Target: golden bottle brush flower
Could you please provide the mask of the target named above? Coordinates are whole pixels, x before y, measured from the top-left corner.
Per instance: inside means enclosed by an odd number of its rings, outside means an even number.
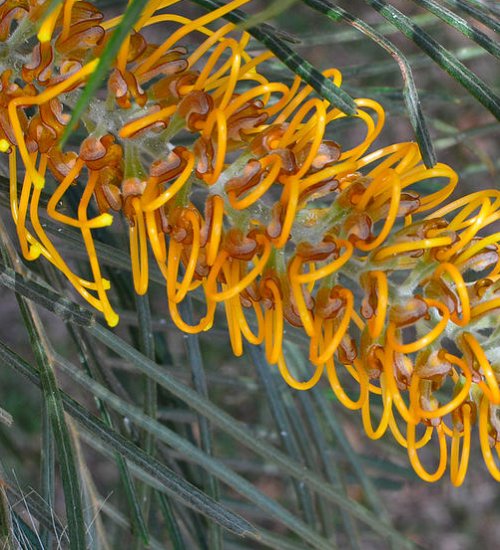
[[[484,461],[493,477],[500,481],[498,458],[500,447],[500,342],[496,321],[500,308],[499,233],[485,233],[500,217],[500,191],[480,191],[447,204],[458,177],[448,165],[424,166],[417,144],[406,141],[368,152],[384,127],[384,109],[373,99],[356,98],[356,118],[365,123],[365,139],[349,149],[325,137],[331,124],[347,116],[296,77],[290,85],[267,79],[263,70],[273,55],[269,50],[254,56],[247,51],[250,36],[230,23],[214,25],[225,14],[249,1],[237,0],[193,20],[166,10],[178,1],[150,1],[116,57],[107,81],[107,100],[93,99],[78,152],[58,148],[74,98],[96,67],[100,53],[121,17],[107,19],[89,2],[66,0],[47,15],[48,2],[3,0],[0,4],[0,27],[4,61],[0,78],[0,148],[9,158],[11,210],[23,255],[28,261],[43,256],[65,275],[77,292],[113,326],[118,323],[95,245],[93,231],[111,225],[117,211],[128,221],[133,282],[137,294],[148,292],[150,251],[166,282],[166,301],[173,322],[184,332],[194,333],[211,329],[218,303],[223,303],[233,352],[241,356],[244,342],[264,346],[266,356],[293,388],[306,391],[326,376],[334,393],[344,407],[360,411],[367,436],[378,440],[389,430],[399,444],[406,448],[411,464],[422,480],[437,481],[449,467],[452,484],[461,485],[467,472],[472,427],[477,424]],[[40,215],[79,231],[87,253],[91,280],[74,272],[44,228]],[[282,347],[286,323],[300,331],[309,342],[309,377],[300,380],[288,367]],[[182,320],[178,306],[191,293],[203,296],[206,309],[194,326]],[[436,471],[428,473],[419,460],[419,450],[433,439],[440,449]],[[178,26],[161,44],[151,43],[140,31],[166,21]],[[66,215],[59,205],[78,180],[80,196],[76,213]],[[38,35],[29,60],[17,52],[19,36]],[[358,383],[358,397],[349,396],[341,383],[346,374]],[[371,408],[377,400],[384,408],[377,427],[373,427]],[[416,193],[416,183],[435,181],[433,193]],[[343,78],[336,68],[323,73],[339,87]],[[190,146],[175,145],[180,132],[191,135]],[[47,179],[52,183],[45,208],[41,202]],[[19,160],[26,173],[18,182]],[[181,42],[197,43],[188,50]]]

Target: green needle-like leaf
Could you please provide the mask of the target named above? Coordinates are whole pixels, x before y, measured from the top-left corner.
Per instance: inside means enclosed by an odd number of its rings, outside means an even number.
[[[458,9],[466,13],[485,25],[485,26],[498,33],[500,32],[500,24],[499,17],[500,13],[497,7],[495,12],[489,9],[481,3],[476,1],[458,0],[441,0],[450,7]]]
[[[469,23],[464,19],[455,13],[441,6],[433,0],[412,0],[417,4],[434,14],[446,23],[457,30],[461,33],[475,42],[487,51],[496,57],[500,59],[500,44],[496,41],[492,40],[489,36]]]
[[[500,98],[491,90],[489,86],[470,70],[430,35],[412,22],[411,19],[395,8],[382,0],[364,0],[419,47],[443,69],[467,90],[498,119],[500,119]]]
[[[246,346],[253,363],[257,370],[263,389],[266,393],[268,403],[275,422],[278,429],[281,441],[289,456],[298,462],[304,463],[297,441],[294,431],[285,411],[285,405],[276,385],[273,380],[271,373],[262,348],[258,346]],[[310,492],[298,481],[295,481],[294,487],[304,515],[306,519],[311,525],[315,525],[315,515],[311,496]]]

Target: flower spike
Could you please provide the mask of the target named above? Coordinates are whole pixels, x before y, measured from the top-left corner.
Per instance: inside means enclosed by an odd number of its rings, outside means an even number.
[[[93,71],[121,16],[108,19],[89,1],[64,0],[49,14],[47,2],[9,2],[0,13],[0,40],[8,42],[24,19],[42,22],[25,43],[33,47],[30,58],[19,52],[17,61],[0,75],[0,152],[8,155],[11,214],[23,256],[32,262],[41,256],[61,271],[75,290],[113,326],[118,323],[108,279],[94,240],[95,230],[109,227],[117,215],[127,221],[132,279],[137,295],[148,292],[152,260],[165,280],[165,304],[175,325],[188,335],[212,329],[218,308],[224,309],[233,354],[242,355],[245,343],[263,346],[268,361],[294,390],[305,390],[326,382],[345,408],[359,411],[368,438],[393,437],[408,453],[409,460],[419,477],[431,483],[441,478],[449,465],[451,483],[463,484],[469,463],[472,434],[477,428],[484,461],[492,476],[500,482],[500,432],[496,415],[500,400],[499,332],[493,328],[500,311],[500,234],[491,230],[500,218],[500,191],[479,191],[449,202],[459,178],[452,168],[441,163],[427,169],[416,143],[406,142],[374,147],[385,126],[385,109],[371,98],[356,98],[356,114],[347,116],[318,95],[296,75],[286,83],[268,77],[273,54],[266,49],[255,56],[248,47],[251,35],[220,19],[252,0],[233,0],[209,13],[192,19],[170,12],[182,0],[148,0],[140,17],[113,60],[104,99],[95,98],[84,119],[83,138],[77,148],[63,150],[60,141],[77,94]],[[88,280],[73,270],[48,229],[53,226],[79,234],[87,262]],[[302,333],[310,360],[302,377],[290,368],[284,342],[286,330]],[[194,293],[204,302],[204,314],[190,325],[181,317],[180,304]],[[355,121],[365,128],[358,142],[346,147],[336,125]],[[149,39],[143,29],[168,22],[176,29],[158,44]],[[418,452],[429,443],[440,449],[433,472],[423,467]],[[340,71],[334,67],[322,73],[338,87],[343,83]],[[371,410],[376,401],[384,410],[376,424]],[[78,199],[76,209],[64,208],[68,194]],[[18,181],[19,159],[26,175]],[[429,192],[416,192],[424,181]]]

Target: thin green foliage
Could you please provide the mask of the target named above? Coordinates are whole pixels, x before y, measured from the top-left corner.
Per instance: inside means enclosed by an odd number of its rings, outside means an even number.
[[[284,448],[289,456],[297,462],[306,466],[305,460],[299,447],[296,436],[286,412],[286,407],[278,389],[277,384],[274,382],[262,348],[258,346],[248,346],[248,352],[255,367],[258,375],[261,381],[262,389],[266,394],[270,409],[278,430],[279,435]],[[308,489],[303,486],[299,480],[294,480],[294,487],[304,517],[309,524],[314,526],[316,522],[311,493]]]
[[[497,20],[500,13],[496,7],[496,12],[488,8],[481,3],[476,1],[458,0],[444,0],[442,1],[450,7],[457,9],[471,16],[495,32],[500,32],[500,22]]]
[[[255,533],[255,529],[242,518],[225,509],[207,497],[200,491],[180,477],[158,461],[145,453],[138,447],[116,432],[106,426],[103,422],[96,418],[69,396],[60,390],[58,393],[66,411],[94,436],[151,475],[167,490],[177,499],[211,518],[233,532],[242,536],[250,536]],[[33,383],[40,386],[41,382],[37,371],[2,342],[0,342],[0,355],[5,364],[16,370]]]
[[[488,35],[469,23],[457,14],[445,8],[433,0],[412,0],[418,5],[426,9],[438,17],[444,22],[457,30],[465,36],[473,41],[497,58],[500,58],[500,44],[496,41],[492,40]]]
[[[185,339],[186,343],[186,350],[190,365],[193,383],[195,390],[202,396],[208,399],[208,387],[203,362],[199,337],[197,334],[188,334]],[[207,419],[201,415],[198,415],[198,427],[200,431],[200,446],[207,455],[213,456],[213,440],[211,426]],[[207,493],[217,501],[220,497],[220,493],[218,481],[213,475],[207,476],[205,485]],[[210,548],[217,550],[221,548],[223,544],[221,530],[215,525],[210,525]],[[194,324],[193,306],[191,298],[187,297],[180,306],[180,312],[189,324]]]
[[[498,119],[500,119],[500,99],[485,82],[464,65],[435,39],[425,31],[413,23],[410,18],[383,0],[364,0],[414,43],[424,52],[483,105]]]
[[[13,528],[11,516],[10,506],[5,489],[2,482],[0,485],[0,547],[9,550],[13,547]]]
[[[55,493],[56,466],[54,442],[53,433],[51,424],[50,411],[45,401],[42,405],[42,443],[40,468],[41,474],[41,494],[42,498],[51,509],[54,505]],[[42,526],[40,530],[40,536],[42,547],[49,548],[51,544],[51,531]]]

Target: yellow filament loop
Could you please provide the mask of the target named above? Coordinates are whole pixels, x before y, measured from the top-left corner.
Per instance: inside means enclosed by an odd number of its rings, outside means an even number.
[[[207,265],[212,266],[216,260],[222,235],[224,210],[224,202],[221,196],[215,195],[213,198],[213,207],[211,227],[207,245],[206,260]]]
[[[387,170],[391,168],[401,176],[406,171],[415,167],[421,160],[420,151],[417,144],[410,142],[401,142],[403,143],[394,144],[378,150],[365,156],[359,160],[359,167],[361,168],[381,159],[387,157],[368,173],[368,177],[373,178],[379,177]]]
[[[362,156],[379,135],[384,125],[385,119],[385,112],[380,104],[370,99],[361,98],[359,99],[355,99],[355,102],[358,107],[367,107],[373,110],[377,113],[377,122],[374,123],[373,118],[367,113],[360,109],[352,116],[360,119],[367,125],[367,132],[362,142],[358,145],[348,150],[342,152],[339,160],[342,161],[353,158],[357,159]],[[343,113],[339,113],[334,116],[333,120],[337,120],[348,116]]]
[[[102,311],[109,326],[113,327],[118,323],[119,317],[113,310],[109,303],[106,293],[107,282],[102,278],[99,264],[87,216],[87,210],[94,191],[98,176],[97,171],[90,172],[89,180],[82,195],[78,208],[78,218],[81,224],[81,232],[87,251],[91,268],[96,284],[96,289],[102,305]]]
[[[451,314],[451,320],[457,325],[463,327],[467,326],[470,321],[471,316],[470,301],[468,291],[460,271],[451,263],[446,262],[439,265],[434,274],[435,279],[439,278],[445,270],[451,277],[455,285],[455,289],[459,297],[462,309],[461,319],[460,319],[455,311]]]
[[[231,23],[228,23],[214,32],[204,27],[195,29],[209,36],[209,38],[205,39],[201,45],[192,52],[188,59],[189,66],[193,67],[201,58],[215,43],[225,41],[225,35],[234,30],[235,26]],[[191,21],[186,18],[182,18],[182,21],[178,21],[185,25]]]
[[[342,239],[337,239],[336,244],[345,249],[344,253],[335,260],[320,268],[311,270],[311,272],[302,274],[300,273],[294,276],[295,281],[301,284],[315,282],[321,279],[323,279],[337,271],[349,260],[352,255],[353,250],[353,246],[350,241]],[[295,258],[300,260],[300,255]]]
[[[177,109],[177,105],[172,105],[138,119],[125,124],[118,132],[121,138],[129,138],[129,137],[150,125],[169,117],[175,113]]]
[[[313,109],[316,111],[311,116],[310,122],[314,125],[314,138],[312,142],[311,147],[306,159],[298,172],[292,176],[283,178],[283,183],[294,182],[297,186],[297,181],[308,172],[313,162],[316,157],[324,135],[326,123],[326,112],[325,107],[322,101],[318,99],[312,99],[302,106],[291,121],[279,143],[278,148],[284,148],[300,138],[300,131],[295,133],[308,113]]]
[[[294,142],[295,144],[294,151],[301,151],[314,137],[316,142],[319,133],[323,139],[325,131],[327,120],[326,104],[317,98],[313,98],[304,104],[294,116],[290,123],[286,127],[285,133],[282,138],[280,147],[284,148]],[[307,113],[313,109],[317,111],[309,117],[304,123]],[[315,151],[314,155],[309,154],[313,160],[316,154],[316,144],[311,148]],[[305,164],[310,165],[306,159]]]
[[[457,357],[450,354],[446,353],[444,358],[448,361],[459,366],[464,374],[466,379],[461,389],[453,399],[445,405],[431,411],[423,409],[420,404],[420,399],[419,386],[420,378],[414,371],[410,386],[410,408],[423,419],[432,419],[441,418],[452,412],[456,409],[460,407],[468,395],[472,384],[472,373],[465,362]]]
[[[444,251],[443,259],[449,260],[454,254],[460,251],[475,237],[479,230],[484,227],[484,222],[491,210],[491,202],[486,198],[482,203],[479,214],[474,218],[474,222],[460,234],[457,242],[451,246],[448,250]],[[456,230],[456,227],[453,220],[446,229],[451,231]]]
[[[46,235],[39,220],[38,213],[38,206],[41,193],[40,189],[34,188],[30,208],[31,221],[36,234],[40,240],[40,244],[26,229],[25,222],[29,203],[25,203],[22,195],[21,205],[17,205],[17,173],[16,150],[13,146],[9,158],[11,211],[18,233],[21,249],[25,258],[29,260],[34,260],[41,254],[61,271],[72,283],[80,294],[96,309],[101,311],[100,302],[85,289],[96,289],[96,284],[77,277],[67,266]],[[31,185],[29,176],[26,172],[23,190],[24,198],[28,198]],[[46,168],[47,160],[46,155],[41,155],[40,170],[43,176]],[[109,289],[109,281],[104,280],[105,288]],[[33,153],[34,161],[37,153]]]
[[[296,215],[299,197],[300,188],[297,180],[292,180],[287,183],[281,197],[285,195],[287,196],[286,205],[286,209],[282,227],[281,234],[276,238],[272,240],[275,248],[283,248],[286,244],[289,238]]]
[[[242,335],[240,325],[235,311],[236,297],[226,301],[225,304],[229,335],[230,340],[233,353],[236,357],[240,357],[243,353],[243,346]]]
[[[280,291],[275,281],[271,279],[267,279],[264,284],[271,292],[273,296],[273,304],[270,309],[266,309],[264,313],[265,341],[265,352],[267,360],[270,364],[274,364],[278,362],[282,353],[283,327],[283,304]]]
[[[286,106],[294,96],[300,86],[301,81],[300,77],[296,76],[291,86],[286,93],[283,94],[281,98],[272,105],[266,107],[266,111],[270,117],[280,112],[282,108]],[[265,95],[264,103],[267,105],[270,97],[270,94]],[[255,60],[256,60],[260,57],[256,57]],[[245,69],[246,65],[242,68]],[[275,122],[277,123],[277,119]]]
[[[483,250],[483,249],[492,244],[497,245],[500,239],[500,231],[482,239],[472,245],[463,252],[454,260],[454,263],[457,267],[461,265],[466,261]]]
[[[277,124],[283,124],[296,108],[303,104],[306,99],[314,89],[309,85],[304,86],[301,91],[297,93],[297,91],[302,81],[299,77],[296,77],[292,86],[293,94],[290,94],[291,101],[287,102],[286,107],[280,109],[280,113],[275,122]],[[342,80],[342,73],[337,69],[328,69],[321,74],[328,78],[333,78],[333,82],[338,88],[341,84]]]
[[[233,0],[233,1],[211,12],[184,25],[173,33],[168,39],[155,49],[155,51],[142,63],[137,72],[139,75],[144,73],[152,67],[161,57],[164,53],[185,36],[210,22],[218,20],[228,13],[247,3],[250,0]]]
[[[129,230],[130,250],[134,287],[137,294],[143,295],[147,292],[148,286],[148,259],[147,236],[144,217],[141,207],[141,200],[137,197],[132,198],[132,205],[135,212],[134,221],[134,225],[131,225]]]
[[[386,432],[389,425],[389,421],[392,413],[392,398],[389,392],[385,391],[385,374],[382,373],[380,380],[382,391],[382,404],[383,412],[378,426],[376,430],[373,429],[370,410],[370,396],[368,395],[362,406],[362,419],[365,432],[370,439],[376,440],[381,438]]]
[[[22,227],[26,235],[25,240],[31,243],[30,253],[34,251],[36,255],[40,254],[47,258],[52,263],[57,266],[57,258],[53,258],[47,249],[43,245],[43,239],[41,243],[37,242],[30,233],[26,231],[25,223],[25,218],[24,216]],[[36,234],[40,238],[39,232],[36,230],[40,229],[44,237],[45,235],[38,219],[38,205],[40,193],[41,190],[33,187],[33,192],[30,204],[30,216],[32,224]],[[39,172],[43,175],[45,174],[47,163],[47,154],[40,154]],[[28,203],[24,204],[21,199],[20,208],[20,212],[26,216],[28,208]],[[36,152],[33,156],[36,157]]]
[[[224,302],[228,326],[228,331],[233,353],[237,357],[242,355],[243,351],[243,345],[241,327],[238,316],[238,305],[240,301],[239,296],[236,296],[229,299]],[[239,262],[235,262],[231,264],[226,263],[223,267],[223,270],[227,284],[222,284],[223,290],[238,282],[240,269]]]
[[[450,478],[453,485],[457,487],[461,486],[465,478],[469,461],[470,453],[471,427],[471,408],[469,404],[465,403],[462,408],[463,420],[463,431],[461,434],[454,426],[452,437],[450,460]],[[461,459],[459,456],[460,454],[460,437],[463,436],[462,451]]]
[[[80,224],[78,220],[57,212],[56,208],[65,193],[80,174],[84,166],[84,163],[79,157],[73,166],[52,194],[48,202],[47,209],[48,215],[55,220],[60,221],[61,223],[75,227],[79,227]]]
[[[155,198],[153,197],[157,184],[152,178],[147,183],[146,188],[141,199],[143,212],[150,212],[159,208],[168,202],[185,184],[191,175],[194,166],[195,158],[193,154],[189,152],[189,158],[183,171],[177,178],[174,183],[169,186],[165,191]]]
[[[434,238],[430,238],[408,242],[404,242],[384,247],[374,255],[374,261],[381,261],[391,256],[422,249],[428,249],[445,246],[451,244],[451,237],[438,237]]]
[[[475,226],[479,229],[482,227],[484,222],[487,217],[494,209],[494,208],[490,201],[490,197],[485,192],[485,194],[474,199],[470,197],[471,200],[459,211],[449,223],[448,227],[450,230],[457,231]],[[468,217],[479,207],[481,207],[478,214],[469,218]]]
[[[221,268],[224,264],[230,255],[224,250],[220,252],[211,270],[207,280],[207,287],[206,292],[208,297],[215,302],[219,302],[227,300],[236,296],[255,280],[258,275],[262,273],[265,266],[269,258],[272,249],[271,244],[266,237],[260,234],[256,238],[264,247],[261,257],[255,262],[254,268],[235,284],[220,292],[216,292],[216,280]]]
[[[389,427],[394,438],[399,445],[406,449],[408,448],[408,443],[404,436],[402,435],[400,430],[395,419],[392,410],[391,412],[391,416],[389,420]],[[433,426],[428,426],[425,431],[421,438],[418,442],[415,442],[415,449],[419,449],[427,445],[431,438],[434,430]]]
[[[368,399],[368,378],[366,374],[363,370],[357,370],[359,382],[359,397],[357,401],[352,400],[345,392],[339,380],[335,365],[334,358],[330,357],[326,362],[326,367],[329,383],[335,395],[344,407],[350,410],[358,410],[363,407],[365,400]],[[332,323],[330,323],[328,327],[325,327],[325,339],[327,338],[326,334],[331,335],[333,331],[331,329]]]
[[[429,195],[420,197],[420,207],[414,212],[422,212],[433,208],[441,204],[454,190],[458,181],[458,176],[454,170],[445,164],[438,163],[434,168],[430,169],[420,166],[406,173],[401,179],[401,188],[403,189],[415,183],[439,177],[448,179],[448,183],[440,190]]]
[[[264,340],[265,335],[264,318],[260,304],[252,301],[252,306],[254,310],[257,322],[257,334],[253,333],[248,323],[239,297],[235,297],[232,301],[233,307],[233,313],[236,317],[239,329],[248,342],[253,345],[260,345]]]
[[[480,365],[483,375],[486,381],[482,380],[479,385],[485,395],[488,397],[489,401],[496,405],[500,405],[500,390],[496,374],[488,360],[480,344],[472,334],[465,332],[463,337]]]
[[[324,365],[320,365],[316,366],[314,371],[310,379],[302,382],[297,380],[290,372],[287,366],[285,357],[282,350],[279,355],[278,362],[278,368],[280,373],[282,377],[289,386],[297,390],[302,391],[308,390],[316,385],[321,377],[324,369]]]
[[[256,67],[260,64],[275,56],[272,52],[268,51],[254,58],[250,58],[243,49],[242,41],[240,41],[240,56],[247,61],[244,65],[240,67],[236,76],[236,81],[245,80],[249,80],[257,82],[263,85],[270,83],[264,76],[258,73]],[[207,91],[215,90],[213,97],[216,98],[225,93],[226,87],[230,81],[230,77],[225,76],[217,79],[210,78],[204,88]],[[264,95],[263,103],[267,104],[270,97],[270,93]],[[271,107],[267,111],[271,117]],[[280,101],[280,104],[283,100],[283,97]],[[273,105],[273,110],[276,108]]]
[[[439,443],[440,455],[439,463],[436,471],[432,474],[426,471],[422,465],[418,456],[415,439],[416,426],[410,422],[407,427],[408,455],[412,466],[419,477],[425,481],[430,482],[436,482],[442,477],[446,469],[448,452],[447,447],[446,437],[442,426],[440,425],[435,429],[437,433]]]
[[[420,418],[414,415],[412,410],[409,410],[401,395],[395,379],[394,366],[394,350],[388,342],[382,355],[379,354],[379,358],[382,362],[385,375],[386,391],[390,394],[391,398],[403,420],[407,423],[417,424],[420,420]],[[398,441],[401,444],[400,438],[397,437],[397,433],[391,425],[391,430]],[[396,429],[397,425],[394,419]]]
[[[57,206],[66,192],[71,186],[80,174],[85,162],[78,158],[74,165],[50,197],[47,207],[47,214],[53,219],[69,226],[79,228],[81,227],[81,222],[77,219],[72,218],[57,211]],[[87,221],[87,227],[92,229],[104,227],[111,225],[113,218],[109,213],[103,213]]]
[[[73,6],[76,0],[65,0],[63,10],[63,20],[61,36],[60,37],[61,41],[65,41],[69,37],[70,33],[70,29],[72,12]]]
[[[208,174],[202,177],[206,183],[210,185],[215,183],[219,178],[224,167],[227,145],[227,120],[222,111],[218,107],[210,113],[203,131],[203,136],[208,139],[212,132],[216,122],[217,124],[217,137],[216,160],[213,174]]]
[[[322,364],[331,358],[332,358],[336,351],[349,326],[351,319],[354,303],[353,293],[345,288],[342,293],[346,300],[345,311],[337,329],[331,338],[328,339],[328,345],[324,345],[322,353],[317,353],[318,348],[315,344],[315,341],[321,330],[321,324],[333,324],[333,320],[325,320],[319,316],[315,320],[315,330],[313,338],[311,341],[310,352],[310,360],[315,364]],[[323,344],[325,340],[323,339]]]
[[[500,298],[496,298],[491,300],[473,307],[471,311],[471,317],[475,318],[489,312],[491,312],[495,309],[500,308]]]
[[[490,473],[495,480],[500,482],[500,470],[496,463],[495,459],[491,450],[489,440],[488,426],[489,422],[489,402],[488,397],[486,394],[482,397],[479,409],[479,432],[481,449],[485,463]]]
[[[302,284],[297,279],[302,264],[302,260],[300,256],[296,256],[292,261],[289,268],[289,279],[291,288],[296,305],[298,313],[306,333],[311,338],[314,336],[315,332],[313,317],[311,312],[307,308],[303,293]]]
[[[169,302],[169,310],[173,320],[176,325],[182,332],[194,334],[204,331],[208,331],[212,328],[216,307],[216,303],[212,301],[207,301],[207,312],[197,325],[189,325],[184,322],[180,316],[177,308],[177,304],[173,302]]]
[[[333,166],[325,168],[304,178],[298,183],[300,187],[299,192],[301,193],[311,186],[315,185],[315,184],[332,178],[338,175],[338,174],[351,173],[357,170],[357,164],[355,160],[347,160],[349,161],[334,164]]]
[[[218,45],[204,65],[202,70],[194,85],[194,90],[201,90],[205,89],[206,84],[212,80],[216,80],[224,74],[229,66],[231,67],[230,74],[224,89],[224,94],[218,106],[222,111],[227,106],[233,94],[237,84],[241,62],[240,44],[234,39],[226,39]],[[226,49],[231,50],[231,55],[228,61],[214,74],[209,75]]]
[[[260,85],[246,91],[239,95],[235,96],[224,111],[227,120],[241,107],[254,98],[264,95],[269,95],[272,93],[280,93],[284,96],[289,95],[289,88],[284,84],[277,82],[271,82],[266,84]]]
[[[326,367],[328,379],[331,387],[338,400],[348,409],[353,410],[359,410],[363,405],[369,394],[369,381],[365,370],[358,362],[354,361],[354,374],[350,365],[344,365],[348,371],[359,384],[359,396],[357,401],[352,400],[345,392],[339,380],[336,369],[333,355],[331,355],[326,362]],[[332,320],[328,319],[323,322],[323,331],[318,330],[319,335],[318,344],[318,350],[320,355],[325,355],[326,349],[334,337],[334,325]],[[318,368],[323,368],[324,363],[319,363]]]
[[[377,293],[378,300],[377,301],[377,307],[375,315],[371,318],[367,322],[370,335],[372,339],[377,339],[380,335],[384,327],[388,304],[388,282],[385,272],[376,270],[369,272],[369,276],[376,279],[378,292]]]
[[[170,241],[168,255],[168,264],[167,291],[169,300],[179,303],[185,298],[190,288],[194,275],[199,256],[200,244],[200,231],[199,220],[194,211],[188,210],[185,214],[191,225],[193,232],[193,239],[189,259],[185,271],[183,279],[176,292],[177,281],[182,252],[186,246],[172,238]]]
[[[69,268],[49,239],[46,234],[39,219],[38,210],[39,202],[41,195],[41,189],[34,188],[30,208],[30,215],[33,228],[41,243],[41,246],[28,235],[29,242],[34,242],[43,256],[63,273],[81,295],[85,299],[98,311],[103,311],[99,301],[91,294],[87,290],[95,290],[97,287],[96,283],[85,280],[75,275]],[[43,176],[45,172],[47,163],[47,155],[43,154],[41,156],[39,170]],[[110,287],[109,280],[103,279],[103,286],[107,291]]]
[[[51,41],[53,32],[56,24],[57,20],[62,8],[62,4],[59,4],[44,18],[41,25],[37,35],[38,40],[42,43],[46,43]]]
[[[396,328],[394,324],[390,322],[387,333],[387,341],[394,350],[403,353],[407,354],[416,352],[426,347],[440,336],[446,327],[450,318],[450,314],[448,308],[443,304],[435,300],[427,299],[425,300],[429,307],[434,307],[439,310],[442,315],[442,317],[434,328],[427,334],[414,342],[406,344],[402,344],[395,338]]]
[[[16,139],[20,154],[23,160],[26,170],[29,174],[34,186],[42,188],[45,182],[44,178],[37,172],[31,159],[24,138],[24,133],[21,126],[17,112],[17,108],[20,106],[40,105],[63,93],[74,84],[81,80],[93,72],[99,63],[99,59],[97,58],[88,63],[79,70],[60,83],[40,93],[36,96],[24,96],[15,98],[10,101],[8,107],[9,120]]]
[[[202,318],[197,325],[188,325],[181,317],[178,310],[178,304],[173,300],[168,300],[170,314],[175,325],[183,332],[190,334],[195,334],[200,332],[209,330],[212,327],[216,308],[216,303],[206,297],[207,311],[205,317]]]
[[[492,211],[498,207],[500,203],[500,191],[490,190],[486,190],[473,193],[460,198],[448,204],[426,217],[425,219],[440,218],[445,216],[455,210],[461,209],[460,211],[451,223],[460,223],[458,230],[469,225],[475,221],[475,218],[470,219],[464,223],[464,218],[460,215],[463,210],[462,208],[465,204],[466,207],[471,204],[475,204],[482,203],[482,199],[494,198],[495,200],[491,207]],[[472,211],[468,210],[466,216]]]
[[[159,226],[159,213],[156,211],[152,211],[144,213],[147,231],[152,250],[159,267],[163,271],[167,256],[166,251],[165,237]]]
[[[356,244],[357,248],[364,251],[370,251],[380,246],[386,239],[389,235],[393,227],[397,217],[400,202],[401,190],[400,181],[398,175],[394,172],[389,176],[392,191],[391,196],[391,200],[388,213],[382,229],[379,234],[375,239],[375,240],[369,243],[360,242]],[[357,210],[363,210],[364,206],[357,205]],[[372,183],[365,193],[365,194],[369,192],[374,183]],[[364,204],[365,198],[363,195],[362,201]]]
[[[10,186],[11,208],[16,226],[17,233],[23,256],[28,260],[32,261],[37,259],[40,255],[42,250],[39,244],[33,236],[26,230],[26,220],[28,212],[29,199],[31,193],[32,181],[28,170],[25,174],[20,198],[17,204],[17,173],[10,171]],[[33,163],[35,162],[37,154],[35,151],[31,156]],[[12,156],[15,152],[11,154],[10,160],[11,164],[16,161]]]
[[[282,162],[281,157],[275,155],[271,155],[265,158],[263,162],[269,158],[269,162],[274,161],[269,172],[259,185],[253,190],[241,199],[236,199],[232,193],[229,194],[229,199],[231,206],[237,210],[242,210],[248,208],[264,195],[276,180],[277,177],[282,166]]]

